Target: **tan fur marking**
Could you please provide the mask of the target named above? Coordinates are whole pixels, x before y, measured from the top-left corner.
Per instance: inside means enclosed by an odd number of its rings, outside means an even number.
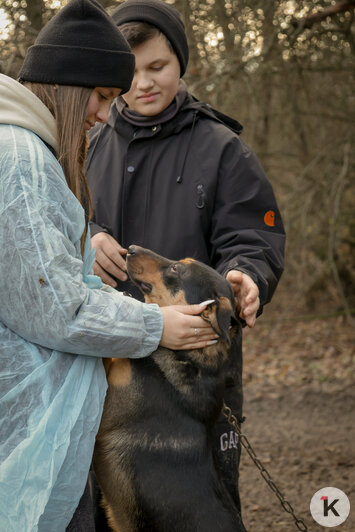
[[[138,529],[135,525],[137,504],[136,503],[134,490],[130,473],[130,469],[128,463],[123,469],[117,457],[115,446],[115,438],[118,435],[113,431],[102,438],[96,445],[93,458],[93,467],[100,486],[103,493],[102,504],[107,514],[110,526],[115,532],[134,532]]]
[[[207,322],[208,322],[213,329],[217,334],[221,336],[221,341],[226,341],[226,337],[230,336],[229,332],[226,328],[227,323],[223,321],[223,315],[226,314],[225,318],[229,318],[233,313],[232,305],[229,298],[222,296],[218,300],[217,304],[215,303],[208,305],[206,309],[202,312],[201,317]]]
[[[104,367],[106,373],[106,377],[107,377],[110,369],[111,363],[112,365],[112,358],[104,358],[102,359]]]
[[[128,386],[131,382],[132,372],[131,364],[129,359],[122,359],[116,358],[118,359],[113,359],[108,372],[107,378],[109,385],[113,386],[122,387]]]
[[[156,284],[152,293],[145,295],[145,303],[155,303],[162,307],[172,305],[185,305],[187,304],[184,291],[182,289],[173,296],[169,290],[162,284],[158,286]]]
[[[115,519],[113,511],[111,507],[107,502],[103,496],[103,505],[106,511],[108,522],[110,526],[111,529],[115,532],[123,532],[121,527],[120,528]]]
[[[147,255],[139,255],[128,258],[129,266],[132,273],[138,276],[147,275],[152,275],[157,272],[158,263],[156,259]]]
[[[153,288],[151,293],[143,295],[146,303],[156,303],[161,307],[171,305],[187,305],[185,294],[182,290],[173,295],[170,291],[165,285],[161,276],[160,272],[156,272],[153,274],[144,276],[145,281],[152,284]]]
[[[204,348],[200,349],[189,350],[189,356],[191,360],[195,360],[197,363],[202,365],[206,368],[217,369],[221,362],[221,360],[225,360],[227,358],[228,354],[227,346],[223,340],[219,340],[218,343]]]
[[[151,284],[153,288],[151,293],[143,295],[146,303],[155,303],[162,307],[165,306],[172,305],[187,304],[186,301],[185,294],[181,290],[173,296],[164,283],[159,268],[163,263],[155,257],[152,257],[147,254],[138,255],[138,254],[128,258],[128,264],[130,273],[134,275],[137,281],[145,282]],[[178,262],[182,262],[189,263],[196,261],[190,257]],[[167,261],[166,265],[173,262],[174,261]]]
[[[231,302],[227,297],[221,296],[219,299],[220,303],[220,307],[229,310],[233,310]]]
[[[186,258],[184,259],[183,259],[179,261],[180,263],[189,264],[195,262],[196,262],[196,260],[192,258]]]

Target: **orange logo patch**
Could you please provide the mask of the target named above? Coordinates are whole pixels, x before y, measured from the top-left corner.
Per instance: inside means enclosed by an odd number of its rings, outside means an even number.
[[[275,212],[271,210],[269,211],[267,211],[264,216],[264,221],[266,225],[271,226],[271,227],[275,225]]]

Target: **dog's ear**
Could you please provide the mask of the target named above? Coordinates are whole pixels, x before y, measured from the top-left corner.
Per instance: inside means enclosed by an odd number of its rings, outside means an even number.
[[[202,312],[201,317],[210,324],[214,331],[225,341],[229,347],[231,343],[229,332],[230,327],[232,318],[236,318],[230,300],[226,297],[220,297],[206,307],[206,309]]]

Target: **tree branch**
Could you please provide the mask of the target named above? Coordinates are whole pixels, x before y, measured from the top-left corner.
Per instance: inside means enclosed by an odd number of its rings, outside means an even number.
[[[313,13],[302,18],[298,18],[294,17],[291,22],[291,24],[293,27],[302,29],[309,28],[314,24],[320,22],[328,17],[331,17],[343,12],[347,11],[355,7],[355,0],[346,0],[336,4],[323,9],[323,10]]]

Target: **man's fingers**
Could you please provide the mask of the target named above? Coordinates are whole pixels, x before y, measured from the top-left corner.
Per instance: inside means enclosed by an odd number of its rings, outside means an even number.
[[[256,314],[260,305],[259,290],[255,282],[248,275],[236,270],[232,270],[226,275],[227,280],[231,283],[235,297],[235,307],[238,312],[240,317],[245,320],[247,325],[250,327],[254,326],[256,319]]]
[[[249,316],[244,316],[243,320],[244,319],[246,323],[249,328],[253,328],[256,322],[256,314],[253,314]]]
[[[255,299],[253,298],[251,303],[244,305],[246,306],[242,309],[240,313],[240,317],[244,319],[246,323],[250,328],[254,327],[256,320],[256,315],[260,305],[260,301],[258,297]]]
[[[248,289],[245,299],[245,301],[247,304],[251,304],[257,300],[259,299],[259,290],[257,286],[256,286],[254,282]]]
[[[237,284],[241,283],[243,276],[243,272],[236,270],[232,270],[228,272],[226,276],[226,279],[232,284],[236,283]]]
[[[97,249],[96,254],[96,259],[104,269],[113,275],[118,272],[118,270],[122,271],[126,271],[126,262],[118,251],[111,246],[107,249]]]
[[[241,300],[241,307],[243,312],[247,315],[249,315],[253,313],[256,313],[260,305],[260,300],[258,296],[254,297],[248,297],[244,299]]]
[[[115,280],[96,262],[95,262],[93,266],[93,271],[95,275],[99,276],[104,283],[114,288],[116,288],[117,284]]]
[[[104,232],[100,232],[93,236],[91,240],[92,247],[96,249],[96,260],[100,267],[113,276],[123,281],[127,280],[127,276],[125,273],[127,268],[125,260],[122,255],[127,254],[127,249],[123,248],[112,236]]]
[[[245,321],[247,325],[249,328],[253,328],[256,322],[256,316],[252,316],[254,317],[249,317],[245,318]]]
[[[111,260],[123,271],[127,270],[126,262],[124,258],[121,256],[127,254],[127,249],[122,248],[119,244],[117,249],[112,247],[112,246],[106,254],[109,258]]]
[[[122,271],[122,269],[115,264],[103,251],[97,249],[96,258],[96,262],[105,272],[122,281],[126,281],[128,277],[126,273]],[[122,258],[120,259],[124,262]]]

